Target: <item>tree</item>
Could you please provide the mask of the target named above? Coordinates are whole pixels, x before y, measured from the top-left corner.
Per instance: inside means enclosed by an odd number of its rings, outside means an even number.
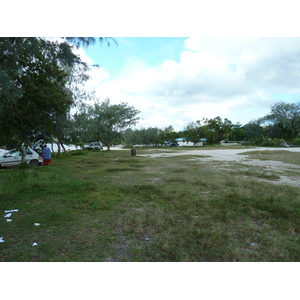
[[[266,115],[262,120],[270,123],[277,126],[272,129],[278,129],[278,133],[281,137],[289,140],[297,137],[300,133],[300,102],[296,103],[289,103],[279,102],[271,106],[271,110],[270,114]]]
[[[97,39],[94,37],[65,37],[66,41],[67,41],[74,44],[77,47],[83,46],[87,47],[96,43]],[[116,45],[117,45],[117,41],[110,37],[99,37],[98,39],[100,43],[102,43],[107,42],[107,46],[110,46],[110,42],[112,42]]]
[[[203,119],[204,125],[202,128],[205,133],[207,139],[210,144],[218,143],[222,140],[225,139],[229,139],[232,128],[233,125],[231,121],[226,118],[225,117],[224,122],[220,116],[217,117],[213,119]]]
[[[77,107],[77,111],[72,117],[71,121],[71,125],[72,129],[71,132],[72,141],[78,144],[89,143],[92,141],[93,135],[92,137],[91,122],[91,116],[90,114],[91,108],[88,104],[82,103]]]
[[[139,119],[136,115],[140,112],[134,108],[126,103],[116,104],[111,104],[108,97],[103,103],[96,102],[93,107],[90,107],[89,112],[90,119],[88,123],[89,123],[89,129],[90,135],[94,141],[101,141],[110,151],[110,146],[114,143],[120,140],[123,132],[128,128],[136,124]]]
[[[175,132],[174,127],[171,125],[169,125],[162,130],[161,135],[163,141],[165,142],[172,143],[176,142],[176,140],[179,136],[177,132]]]
[[[185,139],[189,142],[193,142],[195,148],[196,142],[197,144],[202,136],[201,122],[198,119],[196,122],[192,122],[187,125],[184,130],[184,135]]]
[[[162,134],[163,134],[163,130],[157,127],[153,128],[151,127],[147,129],[148,135],[151,142],[149,142],[149,144],[153,144],[157,146],[164,144],[164,140]]]
[[[83,93],[78,89],[78,84],[88,79],[86,72],[89,66],[80,60],[79,56],[75,55],[72,50],[73,46],[68,43],[73,42],[76,46],[88,46],[96,42],[96,38],[84,37],[63,38],[64,42],[55,42],[40,38],[0,38],[0,134],[1,138],[0,145],[20,149],[22,144],[29,145],[36,136],[41,136],[45,139],[50,139],[54,134],[61,139],[66,137],[62,129],[66,124],[70,124],[70,107],[82,99]],[[109,45],[111,40],[116,43],[113,38],[98,38],[100,42],[105,42]],[[25,150],[22,157],[25,158]]]
[[[130,146],[137,144],[142,145],[153,145],[151,144],[158,145],[163,144],[163,140],[161,136],[161,134],[162,130],[156,127],[155,128],[151,127],[147,128],[143,128],[134,130],[130,128],[125,131],[122,137],[123,141],[125,145]]]
[[[68,109],[72,102],[72,97],[70,91],[65,87],[68,77],[68,73],[63,69],[62,65],[65,61],[61,59],[61,50],[66,51],[56,44],[51,42],[36,38],[2,38],[0,41],[0,48],[1,56],[0,60],[1,76],[1,85],[0,97],[1,101],[0,112],[0,122],[1,144],[9,147],[22,149],[22,162],[25,162],[25,150],[24,146],[31,144],[32,139],[43,131],[49,133],[53,132],[53,114],[58,113],[63,114]],[[2,84],[7,84],[8,89]],[[73,59],[77,58],[74,54]]]
[[[131,128],[129,128],[125,130],[122,136],[123,145],[132,147],[134,145],[141,144],[141,139],[139,134],[139,130],[134,130]]]
[[[35,137],[42,134],[49,137],[55,133],[55,125],[58,115],[63,116],[70,108],[73,102],[72,90],[68,89],[67,84],[70,80],[74,66],[80,64],[86,70],[87,66],[81,62],[79,57],[72,52],[71,46],[66,43],[51,42],[41,38],[0,38],[0,81],[1,85],[0,92],[0,125],[1,139],[0,143],[8,147],[21,148],[22,144],[29,145]]]
[[[241,123],[238,122],[234,124],[233,123],[230,135],[230,140],[233,141],[241,141],[243,139],[244,135],[244,131],[243,127]]]
[[[264,127],[260,126],[260,123],[256,121],[252,121],[243,126],[244,132],[244,137],[246,141],[250,142],[250,144],[258,145],[259,143],[263,141],[263,128]]]

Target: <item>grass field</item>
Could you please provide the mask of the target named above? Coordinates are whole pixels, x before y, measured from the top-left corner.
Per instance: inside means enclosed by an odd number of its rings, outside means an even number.
[[[0,222],[0,236],[6,242],[0,243],[0,261],[90,261],[109,262],[113,261],[156,262],[182,261],[193,262],[228,261],[300,261],[300,188],[288,185],[273,185],[281,174],[266,172],[261,168],[248,168],[232,161],[225,166],[212,162],[208,163],[199,156],[185,156],[154,158],[131,156],[129,151],[71,152],[61,158],[54,158],[50,166],[8,169],[0,169],[0,208],[2,215]],[[250,153],[261,159],[270,159],[299,164],[299,154],[292,154],[286,159],[286,153],[279,151],[266,153],[261,157],[260,153]],[[7,222],[4,210],[19,209],[10,216],[11,222]],[[146,153],[146,149],[139,149],[137,153]],[[300,176],[299,172],[294,172],[293,176]],[[40,227],[33,224],[40,223]],[[32,246],[35,241],[38,245]]]

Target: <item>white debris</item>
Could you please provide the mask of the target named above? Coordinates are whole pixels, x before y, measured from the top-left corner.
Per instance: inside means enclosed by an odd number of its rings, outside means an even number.
[[[38,245],[39,244],[35,242],[31,245],[34,246]]]
[[[258,244],[254,243],[251,243],[252,246],[256,246]]]
[[[0,237],[0,243],[6,242],[3,240],[3,237]]]
[[[18,209],[14,209],[12,210],[5,210],[5,213],[18,212]]]
[[[11,217],[12,214],[10,213],[7,214],[3,217],[7,218]]]
[[[7,219],[7,222],[11,222],[13,220],[11,219]]]
[[[40,223],[34,223],[35,226],[40,226]]]

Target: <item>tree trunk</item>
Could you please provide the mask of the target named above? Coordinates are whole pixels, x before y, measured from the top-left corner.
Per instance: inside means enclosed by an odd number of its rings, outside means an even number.
[[[60,143],[64,151],[65,153],[66,151],[66,150],[63,144],[64,143]]]
[[[61,143],[57,142],[58,152],[57,150],[57,155],[55,156],[59,157],[61,152],[61,149],[60,144]]]
[[[24,145],[21,146],[21,150],[22,156],[21,161],[22,165],[24,163],[26,163],[26,151]]]

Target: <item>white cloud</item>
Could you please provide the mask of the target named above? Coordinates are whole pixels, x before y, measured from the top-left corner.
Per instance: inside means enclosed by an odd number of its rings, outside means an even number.
[[[226,117],[234,122],[246,123],[251,120],[264,116],[270,109],[270,105],[282,99],[275,97],[286,93],[293,94],[294,98],[300,95],[299,83],[300,79],[300,38],[190,38],[185,41],[186,50],[181,53],[179,61],[165,60],[160,67],[150,68],[146,61],[136,58],[130,59],[117,80],[102,82],[110,77],[104,72],[97,75],[99,85],[95,89],[100,98],[109,97],[115,102],[125,101],[141,110],[144,120],[142,124],[161,127],[173,124],[179,130],[188,123],[203,118]]]
[[[106,80],[110,78],[110,76],[109,74],[104,68],[100,67],[94,67],[89,71],[87,73],[88,76],[89,74],[90,78],[85,84],[85,87],[88,89],[94,90]]]
[[[92,66],[95,64],[93,60],[88,56],[83,48],[74,48],[73,53],[80,56],[81,61],[85,62],[86,64],[90,66],[90,70],[86,74],[90,76],[90,78],[85,84],[86,89],[89,90],[94,90],[106,80],[110,78],[110,75],[104,68],[100,67]]]

